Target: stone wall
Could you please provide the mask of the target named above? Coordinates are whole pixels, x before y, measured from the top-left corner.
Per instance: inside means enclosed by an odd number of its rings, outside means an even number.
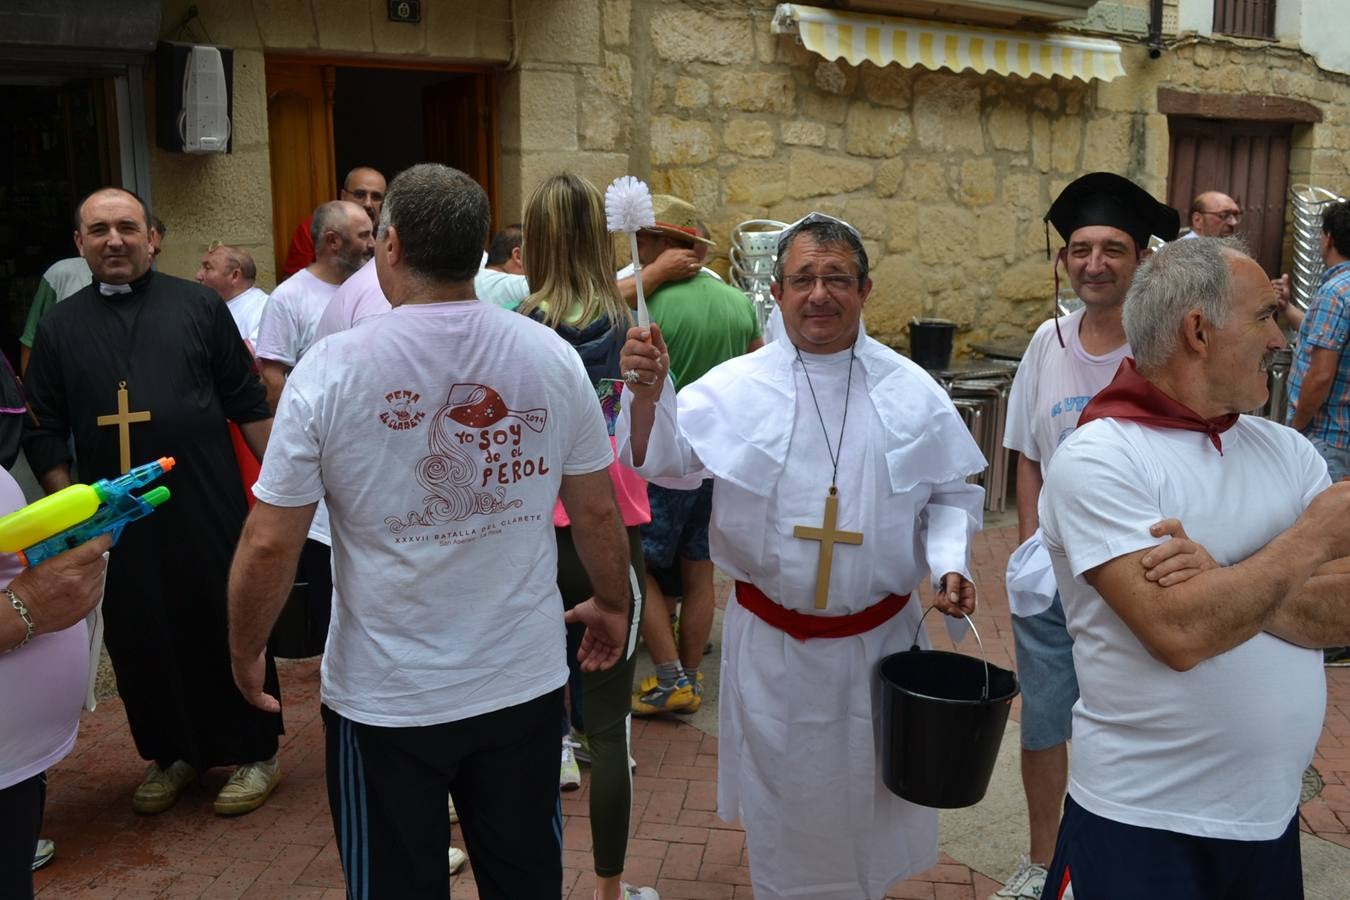
[[[430,61],[506,63],[511,51],[509,4],[506,0],[481,0],[471,3],[423,2],[423,21],[415,26],[388,22],[386,0],[164,0],[161,16],[163,40],[204,40],[234,49],[232,153],[193,155],[163,151],[154,146],[155,117],[153,81],[147,85],[152,199],[155,211],[170,229],[158,267],[167,273],[192,278],[206,244],[217,239],[245,247],[258,262],[258,284],[268,290],[275,282],[272,233],[272,207],[264,53],[273,52],[333,57],[388,58],[391,65]],[[188,7],[195,6],[200,17],[183,30]]]
[[[1153,62],[1142,47],[1127,43],[1123,60],[1128,75],[1110,83],[1016,78],[828,61],[805,50],[793,37],[770,34],[771,3],[727,5],[687,2],[653,6],[635,2],[633,15],[646,30],[653,53],[648,108],[652,188],[685,196],[704,210],[721,245],[737,221],[765,217],[791,221],[812,208],[842,216],[858,226],[866,238],[876,286],[866,314],[869,330],[880,339],[904,348],[909,317],[934,314],[959,322],[958,349],[974,342],[1022,339],[1051,312],[1053,286],[1042,216],[1059,189],[1082,172],[1105,168],[1132,177],[1161,197],[1165,193],[1168,158],[1167,118],[1157,112],[1157,87],[1278,94],[1308,100],[1325,109],[1324,124],[1296,128],[1292,180],[1346,183],[1349,154],[1350,79],[1322,72],[1297,51],[1190,40]]]
[[[505,220],[518,219],[531,189],[546,178],[566,169],[588,178],[602,188],[620,174],[642,174],[647,124],[642,108],[645,98],[633,85],[644,80],[645,57],[632,51],[632,2],[625,0],[518,0],[519,65],[503,76],[501,152],[501,215]]]
[[[1126,75],[1111,83],[1017,78],[829,62],[805,50],[794,37],[770,34],[773,0],[534,0],[424,3],[420,27],[385,23],[383,0],[195,0],[214,41],[235,47],[235,152],[229,156],[191,157],[154,151],[151,162],[156,206],[172,228],[164,270],[191,275],[201,246],[214,237],[239,242],[256,252],[264,285],[271,281],[271,212],[263,54],[272,51],[422,60],[469,61],[500,66],[500,212],[510,220],[538,181],[561,170],[576,171],[601,186],[627,172],[696,203],[711,226],[722,255],[712,265],[725,271],[727,237],[737,222],[758,217],[791,221],[813,208],[843,216],[861,228],[872,258],[875,286],[866,319],[876,337],[903,348],[911,315],[940,315],[959,322],[958,352],[974,342],[1023,339],[1050,312],[1053,283],[1041,217],[1058,190],[1080,173],[1103,168],[1132,177],[1161,197],[1168,167],[1168,119],[1157,111],[1157,89],[1270,94],[1306,100],[1323,110],[1323,123],[1295,127],[1291,179],[1350,191],[1350,77],[1323,71],[1295,48],[1249,41],[1183,37],[1154,61],[1133,35],[1122,37]],[[164,0],[165,36],[180,22],[188,0]]]

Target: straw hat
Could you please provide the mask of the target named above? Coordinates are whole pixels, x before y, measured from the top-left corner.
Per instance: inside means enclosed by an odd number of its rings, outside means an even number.
[[[693,205],[671,195],[655,194],[651,196],[656,225],[642,229],[644,231],[662,233],[681,240],[703,243],[711,247],[717,246],[714,242],[701,236],[698,230],[699,213]]]

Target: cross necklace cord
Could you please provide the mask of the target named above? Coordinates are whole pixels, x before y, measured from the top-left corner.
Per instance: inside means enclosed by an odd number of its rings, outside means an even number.
[[[122,475],[128,473],[131,467],[130,424],[151,422],[151,413],[146,410],[131,412],[126,379],[118,381],[117,400],[117,413],[95,417],[98,427],[117,426],[119,434],[119,464]],[[124,371],[130,371],[130,362],[143,309],[138,307],[132,320],[129,337],[130,346],[123,361]]]
[[[820,545],[815,593],[815,608],[825,609],[827,604],[834,543],[857,545],[863,544],[863,533],[838,530],[836,524],[838,507],[837,476],[846,424],[855,356],[855,348],[850,348],[849,370],[845,394],[844,409],[836,452],[830,445],[828,430],[806,365],[799,348],[796,348],[797,357],[804,373],[817,415],[821,425],[827,451],[832,463],[832,473],[829,491],[826,498],[822,524],[819,528],[801,525],[794,526],[793,535],[799,539],[820,541]]]

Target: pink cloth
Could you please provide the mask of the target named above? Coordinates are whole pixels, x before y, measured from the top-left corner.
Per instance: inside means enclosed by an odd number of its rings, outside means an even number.
[[[644,525],[652,520],[647,494],[646,481],[635,472],[618,461],[615,448],[615,461],[608,470],[615,492],[616,500],[625,526]],[[560,500],[555,504],[554,515],[554,526],[559,527],[570,527],[570,521]],[[616,447],[614,437],[610,435],[611,444]]]
[[[376,272],[375,263],[372,259],[340,285],[328,303],[316,327],[312,344],[328,335],[347,330],[369,317],[388,313],[392,307],[380,288]]]
[[[88,681],[89,652],[87,627],[83,620],[62,631],[37,637],[23,647],[0,655],[0,684],[7,686],[0,698],[0,789],[8,788],[45,770],[68,754],[75,742]],[[24,506],[23,494],[9,472],[0,471],[0,516]],[[23,568],[15,554],[0,554],[0,585],[9,585]],[[16,616],[7,596],[0,594],[0,615]]]

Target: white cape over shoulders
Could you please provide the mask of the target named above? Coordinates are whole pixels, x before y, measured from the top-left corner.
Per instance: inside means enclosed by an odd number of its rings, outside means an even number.
[[[880,627],[853,637],[797,641],[732,602],[724,621],[719,732],[719,815],[744,821],[756,898],[880,899],[889,885],[937,862],[937,813],[891,796],[882,783],[877,748],[880,709],[876,665],[885,654],[909,649],[930,592],[920,584],[925,571],[969,573],[967,548],[980,520],[984,491],[964,480],[984,467],[983,457],[943,391],[917,366],[862,335],[854,348],[871,408],[853,414],[866,423],[848,474],[855,488],[841,503],[841,526],[866,531],[865,556],[835,556],[827,614],[854,613],[892,592],[914,594],[902,612]],[[644,465],[637,470],[645,476],[679,476],[705,469],[714,477],[711,553],[718,566],[739,580],[749,581],[782,605],[812,614],[815,548],[805,548],[778,514],[795,495],[802,470],[818,472],[822,463],[791,452],[796,415],[817,415],[806,397],[800,407],[797,377],[801,368],[790,342],[779,341],[717,367],[679,393],[663,390]],[[622,460],[632,462],[627,410],[615,427]],[[818,517],[816,486],[810,486],[808,514]]]

